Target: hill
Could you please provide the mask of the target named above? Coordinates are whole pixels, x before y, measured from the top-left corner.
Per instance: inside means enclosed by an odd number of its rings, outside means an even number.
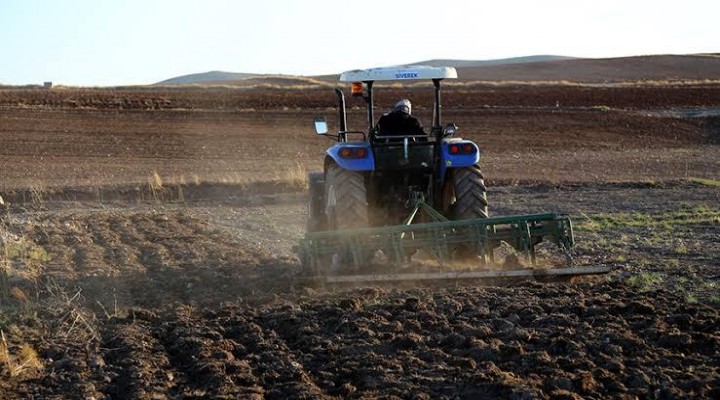
[[[159,82],[157,84],[185,84],[202,83],[213,82],[232,81],[245,79],[260,76],[260,74],[243,73],[239,73],[219,71],[209,71],[209,72],[190,74],[176,77]]]
[[[529,56],[489,60],[463,60],[441,59],[435,59],[407,64],[407,66],[419,65],[440,66],[448,66],[458,68],[483,67],[501,65],[530,63],[556,61],[574,59],[573,57],[558,56],[552,55],[537,55],[533,56]]]
[[[210,83],[219,85],[248,86],[253,86],[264,83],[275,85],[286,81],[292,84],[294,79],[308,79],[306,78],[289,75],[278,76],[253,73],[238,73],[218,71],[210,71],[210,72],[191,74],[172,78],[157,83],[157,85],[172,84],[187,84]],[[547,55],[531,56],[491,60],[456,60],[442,59],[430,60],[408,64],[408,66],[417,65],[447,66],[458,67],[475,67],[548,61],[571,59],[570,57]],[[324,76],[307,77],[327,82],[333,82],[337,80],[337,75],[322,75]]]
[[[720,80],[720,57],[709,55],[653,55],[644,56],[598,59],[570,59],[482,66],[458,66],[458,74],[464,81],[565,81],[583,83],[610,83],[648,81],[709,80]]]
[[[720,80],[720,56],[713,54],[700,54],[696,55],[656,55],[597,59],[544,55],[491,60],[464,60],[436,59],[406,64],[406,66],[422,65],[441,66],[451,66],[457,68],[460,82],[566,82],[596,84],[606,83],[639,82],[692,81]],[[246,73],[238,73],[211,71],[211,72],[187,75],[166,80],[157,84],[205,84],[226,85],[247,87],[252,86],[311,86],[315,84],[335,84],[339,75],[328,75],[305,77],[286,75],[281,76]]]

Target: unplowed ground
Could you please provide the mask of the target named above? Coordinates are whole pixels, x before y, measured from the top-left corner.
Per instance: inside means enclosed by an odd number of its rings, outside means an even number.
[[[35,107],[7,106],[0,111],[3,213],[1,235],[7,280],[0,279],[0,398],[581,398],[720,398],[720,297],[717,286],[720,275],[720,157],[716,119],[683,117],[692,105],[674,98],[672,107],[624,109],[540,106],[471,107],[471,101],[445,109],[445,120],[454,120],[484,151],[481,163],[491,185],[488,195],[493,215],[554,211],[571,214],[577,231],[576,262],[580,265],[611,265],[615,271],[608,276],[563,283],[518,282],[352,287],[304,286],[290,279],[299,267],[291,248],[303,234],[306,214],[305,194],[298,186],[305,170],[318,168],[327,140],[313,136],[309,121],[318,113],[334,117],[335,110],[150,110],[66,109],[61,103]],[[361,125],[365,115],[356,110],[350,114],[351,124]],[[428,120],[429,112],[419,107],[418,114]],[[581,98],[583,94],[568,92],[566,98]],[[553,256],[555,249],[545,248],[542,255]]]

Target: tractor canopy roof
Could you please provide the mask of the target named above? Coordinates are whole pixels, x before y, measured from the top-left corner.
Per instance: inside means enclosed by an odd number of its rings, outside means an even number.
[[[403,80],[451,79],[457,78],[457,73],[455,68],[451,67],[413,66],[407,66],[405,67],[390,67],[376,68],[361,70],[355,70],[343,72],[340,76],[340,82],[392,81]]]

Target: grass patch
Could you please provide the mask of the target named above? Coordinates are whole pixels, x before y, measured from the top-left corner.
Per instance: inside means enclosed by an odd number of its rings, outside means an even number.
[[[664,282],[664,278],[660,273],[654,272],[645,272],[629,277],[627,281],[630,285],[636,288],[642,292],[650,290],[654,287]]]
[[[592,110],[604,112],[608,112],[612,109],[608,106],[604,105],[597,105],[591,107]]]
[[[619,263],[623,263],[627,262],[627,257],[623,255],[619,255],[615,257],[614,261]]]
[[[711,179],[701,178],[691,177],[686,179],[690,182],[695,183],[707,186],[716,187],[720,187],[720,181],[715,180]]]
[[[711,224],[720,223],[720,210],[711,208],[706,206],[697,206],[695,207],[689,207],[678,210],[655,214],[645,213],[623,213],[588,215],[584,215],[584,219],[579,222],[576,226],[579,230],[592,231],[632,227],[654,227],[671,230],[673,227],[698,224]]]
[[[41,275],[41,266],[52,259],[46,249],[23,236],[10,233],[4,224],[0,228],[0,314],[10,312],[25,311],[30,308],[30,298],[23,289],[33,284]]]
[[[161,198],[162,191],[163,187],[163,179],[157,171],[153,171],[153,173],[149,176],[148,181],[148,185],[151,195],[152,201],[158,202]]]
[[[681,242],[677,244],[674,249],[674,252],[679,255],[684,255],[688,253],[688,249],[685,243],[683,242]]]
[[[701,278],[692,281],[680,282],[678,280],[678,287],[676,290],[684,292],[687,303],[701,303],[714,306],[720,305],[720,293],[718,293],[718,287],[716,282],[706,280]]]
[[[13,262],[20,262],[29,265],[50,261],[51,258],[47,252],[43,247],[39,246],[32,242],[21,238],[20,240],[14,241],[8,241],[4,246],[4,259]]]
[[[294,166],[284,171],[278,178],[279,182],[286,184],[294,188],[305,190],[308,189],[307,170],[300,162],[296,162]]]
[[[710,305],[717,306],[715,307],[720,306],[720,295],[714,294],[716,295],[712,295],[708,298],[708,302]]]

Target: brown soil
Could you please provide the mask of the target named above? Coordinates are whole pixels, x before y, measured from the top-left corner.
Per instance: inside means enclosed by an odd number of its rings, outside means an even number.
[[[63,99],[22,107],[5,101],[1,110],[0,193],[5,202],[0,233],[7,282],[0,277],[0,369],[0,398],[581,398],[720,398],[720,298],[717,291],[720,262],[720,157],[716,119],[683,117],[674,107],[694,107],[682,88],[637,98],[624,91],[610,111],[582,103],[585,89],[571,88],[556,93],[579,103],[555,108],[556,96],[530,88],[516,97],[543,96],[548,104],[499,104],[512,93],[502,90],[494,101],[473,103],[490,92],[447,93],[447,99],[466,99],[444,109],[444,117],[461,125],[461,134],[481,144],[493,215],[554,211],[571,214],[576,226],[576,263],[613,266],[612,275],[566,283],[494,282],[475,284],[339,287],[304,286],[290,279],[299,267],[292,248],[303,234],[306,215],[305,194],[297,185],[295,174],[320,167],[323,151],[331,142],[312,134],[310,120],[319,112],[335,118],[335,111],[313,103],[315,91],[290,96],[310,98],[302,109],[284,109],[277,92],[265,92],[270,109],[255,111],[206,107],[198,110],[97,107],[69,109]],[[184,97],[190,104],[225,103],[221,92],[210,91]],[[39,365],[22,365],[21,346],[37,350]],[[151,100],[165,94],[133,92],[123,102]],[[360,128],[365,115],[353,110],[348,119]],[[429,124],[430,112],[418,102],[418,114]],[[618,106],[638,100],[637,107]],[[707,99],[718,93],[705,88]],[[32,94],[26,105],[43,96]]]
[[[241,183],[251,180],[278,181],[304,169],[320,169],[323,151],[331,142],[313,135],[311,120],[318,114],[327,116],[332,126],[338,126],[330,91],[258,92],[230,92],[234,97],[260,109],[274,107],[261,112],[231,107],[228,99],[228,109],[113,109],[100,101],[87,103],[90,108],[76,109],[60,108],[73,92],[35,90],[29,106],[0,109],[0,133],[3,139],[0,191],[33,188],[42,191],[59,187],[145,185],[155,172],[168,183]],[[638,93],[622,91],[593,102],[593,96],[602,96],[602,92],[583,88],[517,88],[513,89],[448,92],[443,118],[459,125],[462,136],[476,141],[481,146],[486,174],[492,182],[536,181],[551,182],[660,180],[693,177],[720,178],[718,152],[705,144],[720,142],[717,113],[707,118],[685,118],[678,112],[665,113],[657,111],[694,108],[706,99],[706,107],[720,108],[720,88],[697,89],[698,93],[686,93],[686,89],[666,89],[645,88]],[[223,100],[224,92],[211,91],[172,92],[177,101],[212,107],[219,105],[206,99]],[[93,91],[92,98],[115,95],[129,98],[158,96],[155,92],[118,93],[107,91]],[[415,112],[428,127],[433,113],[426,104],[429,99],[419,98]],[[351,110],[347,116],[351,129],[363,129],[366,117],[361,110]],[[385,103],[407,94],[392,89]],[[23,91],[0,91],[0,96],[22,96]],[[628,102],[637,104],[638,109],[623,109]],[[534,166],[531,175],[521,163]],[[591,108],[593,104],[611,108]],[[281,109],[285,103],[294,109]],[[254,104],[263,99],[267,104]],[[55,104],[54,96],[62,98]]]

